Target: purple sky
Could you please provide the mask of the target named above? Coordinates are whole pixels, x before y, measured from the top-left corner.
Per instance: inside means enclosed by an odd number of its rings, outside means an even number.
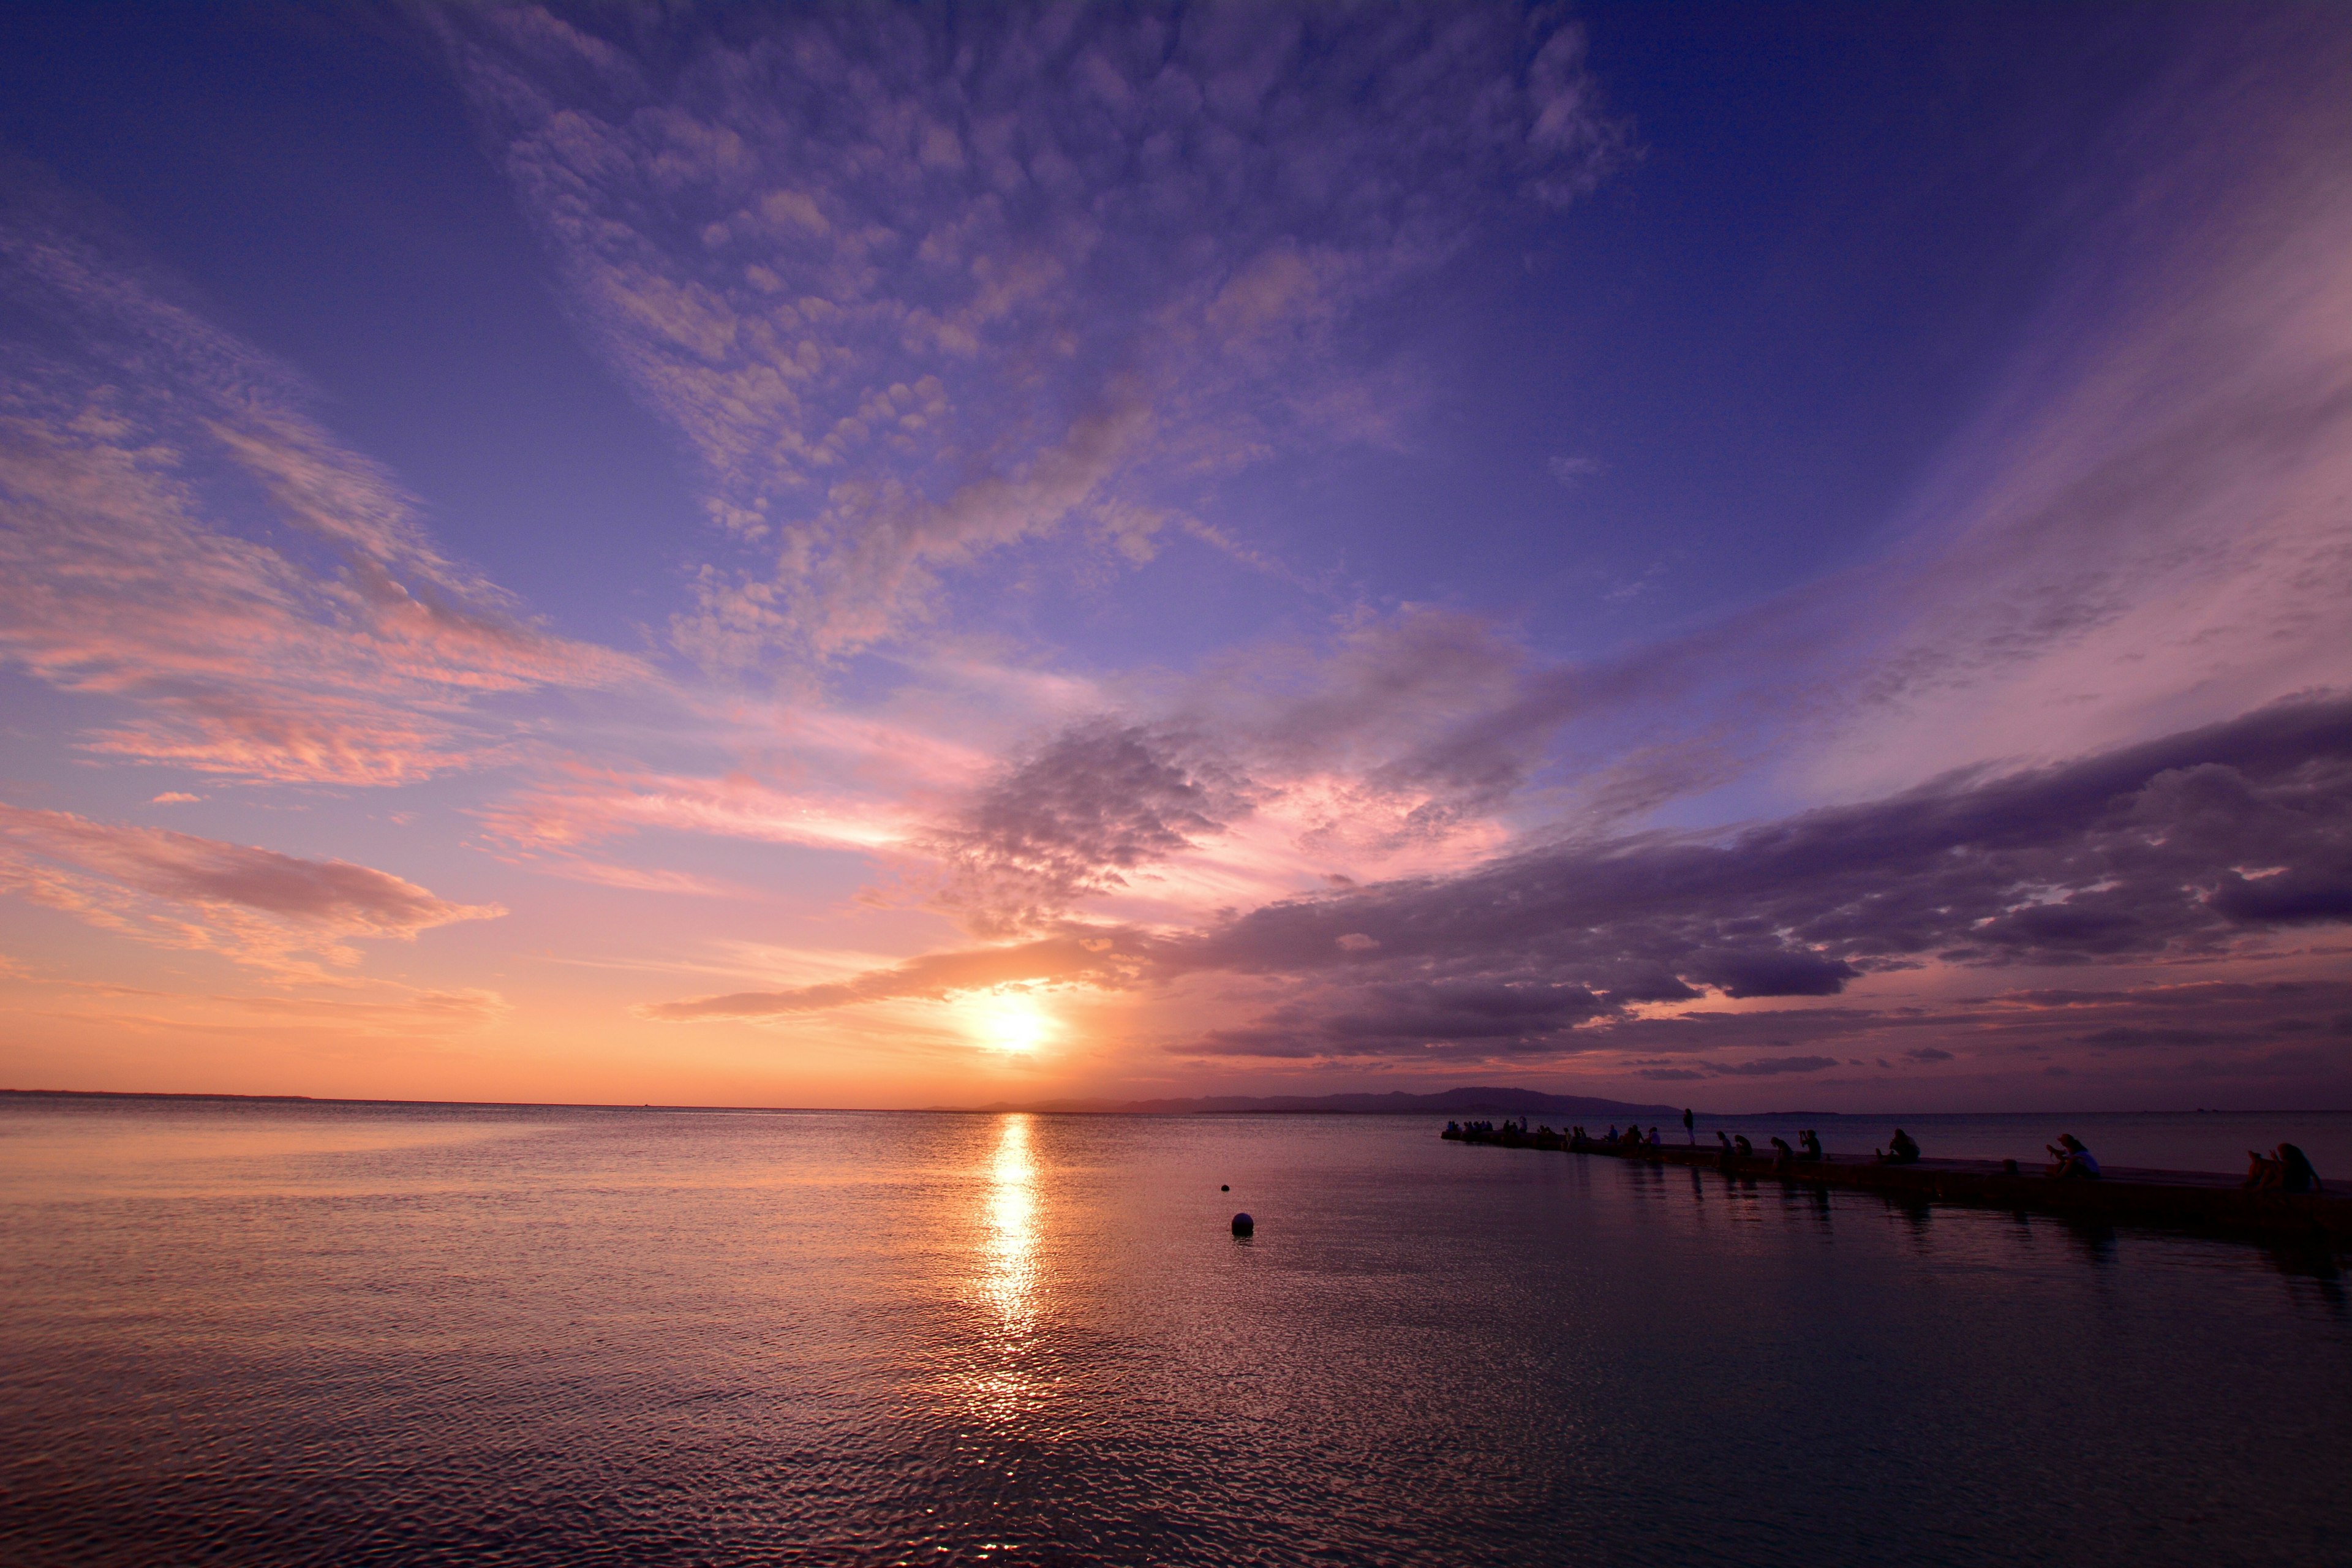
[[[288,5],[19,8],[0,27],[0,1082],[23,1087],[820,1104],[1516,1083],[1732,1109],[2352,1105],[2352,16],[2337,6],[891,6]]]

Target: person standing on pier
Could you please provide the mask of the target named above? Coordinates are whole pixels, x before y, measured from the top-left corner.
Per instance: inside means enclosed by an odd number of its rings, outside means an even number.
[[[1695,1114],[1691,1109],[1686,1108],[1682,1113],[1682,1121],[1686,1131],[1686,1141],[1695,1145]]]

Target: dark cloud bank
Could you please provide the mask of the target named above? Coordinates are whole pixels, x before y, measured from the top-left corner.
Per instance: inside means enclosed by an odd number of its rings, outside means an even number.
[[[1276,903],[1178,935],[1072,925],[1041,941],[918,960],[839,985],[671,1005],[663,1016],[759,1016],[1021,980],[1129,986],[1219,973],[1276,988],[1280,998],[1250,1023],[1183,1045],[1185,1052],[1232,1058],[1436,1060],[1604,1049],[1668,1052],[1643,1070],[1659,1077],[1818,1070],[1863,1059],[1821,1054],[1841,1044],[1928,1063],[1968,1037],[2032,1049],[2275,1042],[2309,1052],[2352,1034],[2352,983],[2219,983],[2203,963],[2291,930],[2352,921],[2352,700],[2315,700],[2274,706],[2226,723],[2054,767],[2000,775],[1974,770],[1877,802],[1823,809],[1716,837],[1662,833],[1536,847],[1454,877],[1408,879]],[[1024,852],[1058,889],[1112,876],[1214,816],[1185,768],[1158,764],[1139,731],[1076,734],[1066,745],[1102,749],[1138,786],[1127,805],[1074,814],[1049,798],[1021,817]],[[2122,991],[1997,993],[1933,1013],[1828,1005],[1747,1014],[1706,1010],[1704,998],[1834,997],[1862,975],[1936,963],[1975,968],[2177,965],[2180,983]],[[1690,1053],[1743,1047],[1810,1052],[1680,1067]],[[1649,1003],[1702,1004],[1671,1017],[1635,1015]]]

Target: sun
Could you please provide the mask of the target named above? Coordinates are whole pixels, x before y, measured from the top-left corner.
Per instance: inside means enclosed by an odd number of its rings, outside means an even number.
[[[965,1005],[965,1024],[975,1042],[984,1048],[1012,1056],[1030,1056],[1050,1043],[1059,1031],[1059,1022],[1041,1006],[1034,997],[1019,992],[982,996]]]

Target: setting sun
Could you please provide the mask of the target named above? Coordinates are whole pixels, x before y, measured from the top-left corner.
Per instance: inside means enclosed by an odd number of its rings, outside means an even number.
[[[963,1005],[967,1027],[973,1040],[984,1048],[1010,1055],[1030,1055],[1052,1041],[1059,1032],[1059,1022],[1028,994],[990,994],[973,999]]]

